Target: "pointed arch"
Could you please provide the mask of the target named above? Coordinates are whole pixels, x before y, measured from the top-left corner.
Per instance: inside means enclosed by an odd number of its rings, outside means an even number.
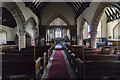
[[[106,7],[110,6],[114,3],[110,2],[103,2],[105,3],[101,2],[96,10],[96,11],[93,17],[91,24],[92,30],[97,30],[98,25],[101,18],[104,12]],[[99,15],[98,16],[98,14],[99,14]]]
[[[26,22],[26,25],[30,22],[33,28],[34,29],[35,29],[37,24],[34,18],[33,17],[29,17]]]
[[[32,37],[32,36],[27,30],[25,34],[26,35],[30,36],[31,39]]]
[[[17,29],[18,33],[22,33],[20,32],[24,33],[24,27],[25,19],[22,12],[18,6],[15,2],[2,2],[2,7],[4,7],[8,9],[10,11],[14,18],[17,24]]]
[[[115,31],[114,31],[118,26],[118,33],[119,34],[119,29],[120,22],[118,22],[115,26],[112,31],[113,31],[113,39],[115,39]],[[120,35],[117,35],[119,36],[117,37],[120,38],[120,37],[118,37],[120,36]]]
[[[59,17],[60,18],[68,25],[66,26],[70,26],[70,24],[68,20],[66,19],[68,18],[66,18],[60,14],[57,14],[52,17],[50,19],[47,23],[48,27],[50,23],[55,19]]]
[[[87,20],[84,18],[82,18],[81,25],[81,26],[84,30],[84,27],[86,23],[89,24]]]

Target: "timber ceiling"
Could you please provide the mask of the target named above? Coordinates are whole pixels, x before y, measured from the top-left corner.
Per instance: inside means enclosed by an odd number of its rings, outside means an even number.
[[[8,9],[4,8],[5,7],[0,7],[0,12],[1,10],[0,15],[0,24],[4,25],[8,27],[15,28],[17,25],[15,20],[13,16]],[[1,14],[1,12],[2,12],[2,13]]]
[[[76,19],[88,6],[89,8],[90,2],[81,2],[84,0],[73,0],[73,2],[65,2],[70,6],[70,8],[71,6],[74,11],[76,15]],[[27,7],[28,7],[39,17],[41,16],[39,16],[41,11],[44,7],[45,6],[49,3],[51,2],[42,2],[42,0],[32,0],[32,2],[26,2],[23,0],[26,6]]]

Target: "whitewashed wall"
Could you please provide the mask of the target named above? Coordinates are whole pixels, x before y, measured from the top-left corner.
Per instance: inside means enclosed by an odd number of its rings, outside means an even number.
[[[0,24],[0,29],[1,29],[7,32],[7,41],[14,41],[15,40],[15,36],[17,33],[17,29],[15,28],[11,28],[7,26],[1,25]]]
[[[113,29],[120,21],[120,19],[116,19],[118,20],[115,20],[111,22],[107,23],[107,39],[110,35],[113,40]]]
[[[49,3],[45,6],[41,12],[40,16],[41,14],[41,24],[43,25],[47,25],[47,23],[53,16],[57,14],[61,14],[63,16],[68,20],[71,25],[75,25],[75,15],[73,9],[66,3],[59,3],[53,2],[55,3]]]

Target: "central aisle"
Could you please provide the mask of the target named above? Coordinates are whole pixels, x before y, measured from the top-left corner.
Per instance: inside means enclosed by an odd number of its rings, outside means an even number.
[[[70,77],[67,67],[66,62],[65,62],[63,54],[61,50],[55,50],[54,56],[52,62],[49,73],[48,74],[48,78],[47,76],[48,80],[50,78],[70,78]]]

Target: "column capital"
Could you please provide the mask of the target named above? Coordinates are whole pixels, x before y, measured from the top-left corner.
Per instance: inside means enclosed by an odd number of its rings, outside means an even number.
[[[25,34],[25,32],[18,32],[19,37],[20,36],[24,36]]]

